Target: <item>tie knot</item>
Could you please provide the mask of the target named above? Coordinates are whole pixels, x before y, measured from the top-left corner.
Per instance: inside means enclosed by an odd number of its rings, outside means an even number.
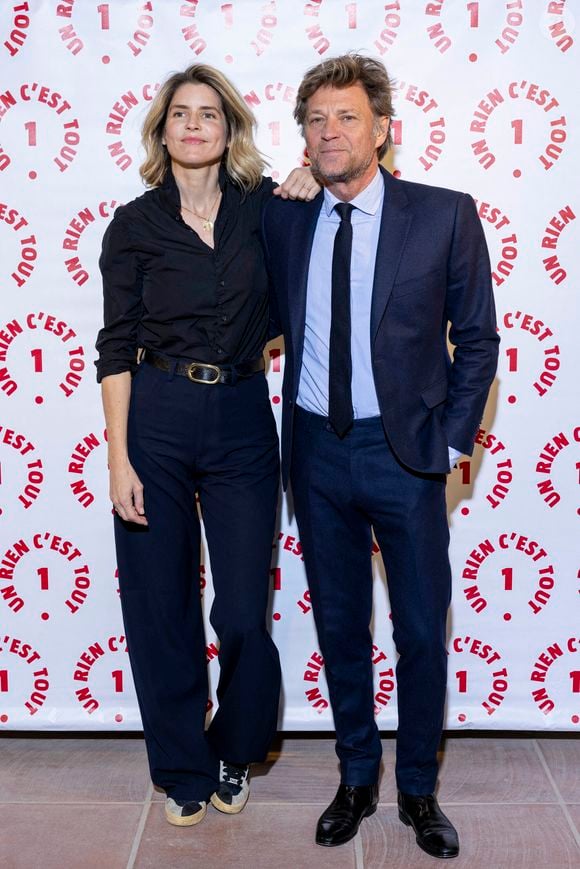
[[[345,221],[350,222],[351,214],[355,207],[351,203],[339,202],[334,206],[334,210],[337,212],[341,219],[341,223]]]

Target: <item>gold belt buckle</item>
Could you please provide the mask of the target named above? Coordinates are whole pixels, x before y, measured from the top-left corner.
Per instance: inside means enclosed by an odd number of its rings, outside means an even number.
[[[219,367],[213,364],[197,363],[194,362],[189,365],[187,369],[187,373],[188,379],[193,382],[209,385],[213,385],[218,384],[221,372]],[[204,379],[195,376],[195,370],[201,368],[207,368],[212,369],[215,373],[214,379],[209,380]]]

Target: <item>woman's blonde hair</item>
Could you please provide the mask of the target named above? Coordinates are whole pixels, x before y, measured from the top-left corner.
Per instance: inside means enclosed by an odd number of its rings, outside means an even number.
[[[173,74],[159,89],[146,116],[142,130],[142,141],[146,154],[146,159],[140,167],[140,174],[147,186],[156,187],[163,183],[170,165],[170,157],[162,142],[168,109],[177,90],[183,84],[204,84],[213,88],[220,97],[227,125],[228,144],[223,159],[228,175],[246,191],[254,189],[260,182],[266,164],[254,143],[253,135],[256,124],[255,117],[236,88],[220,71],[208,65],[194,64],[181,73]]]

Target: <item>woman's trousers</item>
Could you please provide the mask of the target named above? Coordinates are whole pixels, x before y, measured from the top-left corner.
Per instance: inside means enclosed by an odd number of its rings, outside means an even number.
[[[187,377],[165,373],[143,362],[133,379],[128,424],[128,457],[143,486],[147,527],[114,519],[122,610],[132,670],[142,719],[152,780],[175,799],[206,800],[218,785],[219,759],[242,765],[264,759],[276,729],[280,683],[279,656],[266,627],[279,472],[277,436],[264,374],[239,379],[234,385],[192,383]],[[207,733],[204,728],[209,694],[206,644],[202,614],[203,590],[200,586],[200,525],[196,496],[202,513],[215,596],[209,619],[219,642],[220,675],[217,689],[218,707]]]

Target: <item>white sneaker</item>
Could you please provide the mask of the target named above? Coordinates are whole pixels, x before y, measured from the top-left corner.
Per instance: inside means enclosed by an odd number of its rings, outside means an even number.
[[[165,814],[167,821],[171,824],[178,826],[186,826],[195,825],[201,822],[207,813],[207,803],[204,801],[192,801],[178,800],[168,797],[165,802]]]
[[[232,814],[241,812],[248,800],[250,791],[249,778],[249,766],[239,766],[220,761],[220,784],[216,792],[212,794],[210,799],[213,806],[221,812]]]

